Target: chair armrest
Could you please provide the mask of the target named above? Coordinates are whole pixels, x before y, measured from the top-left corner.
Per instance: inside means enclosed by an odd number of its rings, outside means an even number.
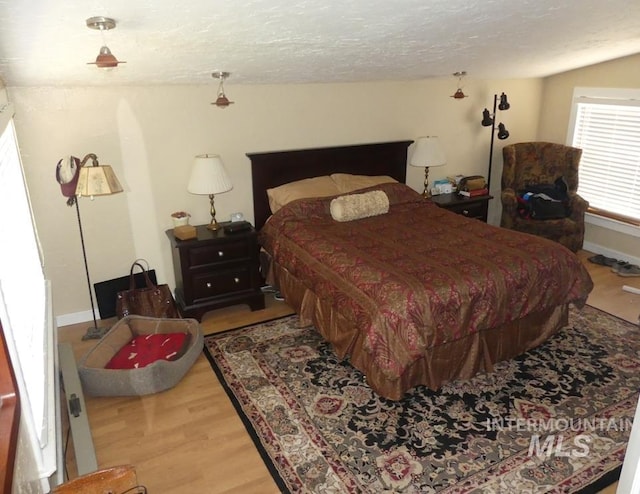
[[[570,195],[569,205],[571,212],[570,217],[575,221],[583,221],[584,216],[589,206],[588,202],[580,196],[576,194]]]
[[[503,210],[503,215],[506,214],[513,217],[517,216],[517,207],[518,203],[516,194],[513,189],[504,189],[501,193],[501,199]]]

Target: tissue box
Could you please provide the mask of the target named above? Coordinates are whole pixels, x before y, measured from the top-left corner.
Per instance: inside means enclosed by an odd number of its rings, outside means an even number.
[[[434,181],[433,188],[437,194],[446,194],[450,193],[454,190],[453,189],[452,185],[448,179],[441,179]]]

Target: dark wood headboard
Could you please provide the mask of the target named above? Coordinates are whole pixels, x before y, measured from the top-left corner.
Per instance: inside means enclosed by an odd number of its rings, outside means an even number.
[[[389,175],[404,184],[406,180],[407,152],[408,147],[413,141],[412,140],[343,146],[259,153],[246,153],[251,161],[255,228],[260,229],[271,213],[266,190],[290,182],[307,178],[335,173],[345,173],[365,175]]]

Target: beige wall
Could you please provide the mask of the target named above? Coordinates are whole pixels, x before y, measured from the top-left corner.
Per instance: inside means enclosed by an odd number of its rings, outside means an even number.
[[[235,104],[224,110],[210,106],[215,94],[215,85],[187,86],[36,88],[8,87],[9,97],[15,103],[17,132],[46,265],[46,276],[53,281],[55,315],[72,314],[90,309],[75,210],[66,206],[54,176],[56,161],[64,155],[96,153],[102,164],[111,164],[126,189],[122,195],[79,200],[92,283],[126,274],[133,259],[144,257],[157,269],[159,279],[174,286],[169,246],[164,231],[171,227],[170,212],[184,209],[192,214],[192,224],[208,223],[208,198],[189,194],[185,189],[194,155],[204,153],[221,153],[235,188],[215,197],[219,221],[239,210],[252,220],[250,163],[244,153],[416,138],[421,135],[440,135],[449,161],[446,166],[430,170],[431,181],[452,174],[487,174],[490,130],[480,125],[482,109],[492,105],[494,93],[507,92],[513,108],[499,115],[511,133],[510,141],[495,141],[493,192],[499,191],[502,143],[535,138],[542,84],[540,80],[475,81],[469,77],[463,90],[471,97],[459,101],[451,98],[458,82],[452,77],[422,81],[311,85],[245,86],[227,85],[226,91]],[[408,184],[416,190],[422,190],[423,168],[408,167]],[[499,200],[491,203],[490,222],[499,222]]]
[[[640,88],[640,54],[632,56],[623,58],[546,78],[543,83],[543,92],[538,136],[542,140],[565,143],[570,115],[574,87],[629,88]],[[640,257],[640,238],[628,235],[591,224],[586,224],[585,242],[602,248],[609,252],[635,257]]]

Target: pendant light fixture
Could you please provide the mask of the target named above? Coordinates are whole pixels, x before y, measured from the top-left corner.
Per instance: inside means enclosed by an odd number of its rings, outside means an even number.
[[[453,95],[451,95],[452,98],[457,99],[462,99],[469,96],[464,94],[463,90],[462,89],[462,78],[467,75],[466,71],[460,71],[453,73],[454,74],[452,75],[458,78],[458,85],[457,89]]]
[[[93,64],[100,68],[115,68],[121,63],[127,63],[124,61],[118,61],[107,45],[104,36],[104,31],[110,30],[116,28],[116,21],[111,18],[99,16],[89,18],[85,21],[88,28],[99,30],[102,35],[103,46],[100,48],[100,52],[96,58],[95,62],[89,62],[86,64]]]
[[[228,99],[224,92],[224,80],[230,76],[230,72],[219,71],[211,73],[213,78],[219,79],[219,83],[216,102],[210,103],[220,108],[225,108],[234,103]]]

